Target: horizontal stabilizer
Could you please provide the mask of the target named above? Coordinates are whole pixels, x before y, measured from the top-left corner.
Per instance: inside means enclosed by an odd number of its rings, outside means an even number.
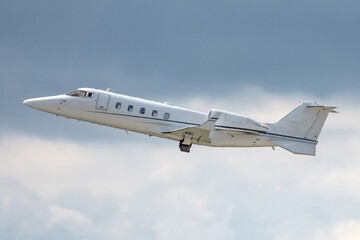
[[[319,105],[313,105],[315,106],[309,105],[311,106],[307,106],[307,108],[316,108],[321,109],[327,112],[335,113],[339,113],[333,109],[335,109],[338,108],[333,106]]]
[[[306,142],[294,140],[274,139],[270,141],[282,148],[295,154],[298,154],[315,156],[316,152],[316,142]]]

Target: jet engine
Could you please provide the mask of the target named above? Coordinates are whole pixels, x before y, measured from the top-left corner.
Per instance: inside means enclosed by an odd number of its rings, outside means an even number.
[[[267,132],[268,128],[267,126],[249,118],[233,113],[220,110],[212,109],[209,113],[209,117],[217,115],[218,116],[219,116],[215,123],[215,130],[219,130],[235,132]]]

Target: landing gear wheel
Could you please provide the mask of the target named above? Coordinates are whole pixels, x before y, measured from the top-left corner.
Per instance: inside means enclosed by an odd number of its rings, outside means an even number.
[[[189,153],[190,151],[190,147],[191,149],[192,144],[188,145],[183,144],[184,140],[181,140],[179,143],[179,147],[182,152],[187,152]]]

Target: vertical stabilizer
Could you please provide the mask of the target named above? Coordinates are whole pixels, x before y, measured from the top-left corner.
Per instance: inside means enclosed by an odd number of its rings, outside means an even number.
[[[299,138],[307,139],[315,141],[317,140],[327,117],[329,112],[334,112],[335,107],[331,106],[326,106],[318,104],[315,102],[304,102],[276,123],[271,124],[271,131],[276,134]]]
[[[320,105],[315,102],[304,102],[276,123],[269,125],[270,129],[268,133],[272,136],[271,142],[276,145],[296,154],[315,155],[316,151],[317,140],[328,115],[330,112],[334,112],[335,107],[331,106]]]

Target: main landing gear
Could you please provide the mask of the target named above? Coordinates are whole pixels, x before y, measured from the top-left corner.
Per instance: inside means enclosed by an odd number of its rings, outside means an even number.
[[[190,150],[192,143],[193,134],[190,132],[186,132],[184,133],[184,137],[179,143],[179,145],[180,151],[185,152],[190,152]]]
[[[188,152],[189,154],[190,150],[190,149],[192,145],[192,133],[188,132],[187,132],[184,134],[184,138],[179,142],[179,146],[180,150],[184,152]]]
[[[190,147],[191,149],[192,144],[189,145],[183,144],[184,140],[181,140],[179,143],[179,147],[182,152],[187,152],[189,153],[190,151]]]

